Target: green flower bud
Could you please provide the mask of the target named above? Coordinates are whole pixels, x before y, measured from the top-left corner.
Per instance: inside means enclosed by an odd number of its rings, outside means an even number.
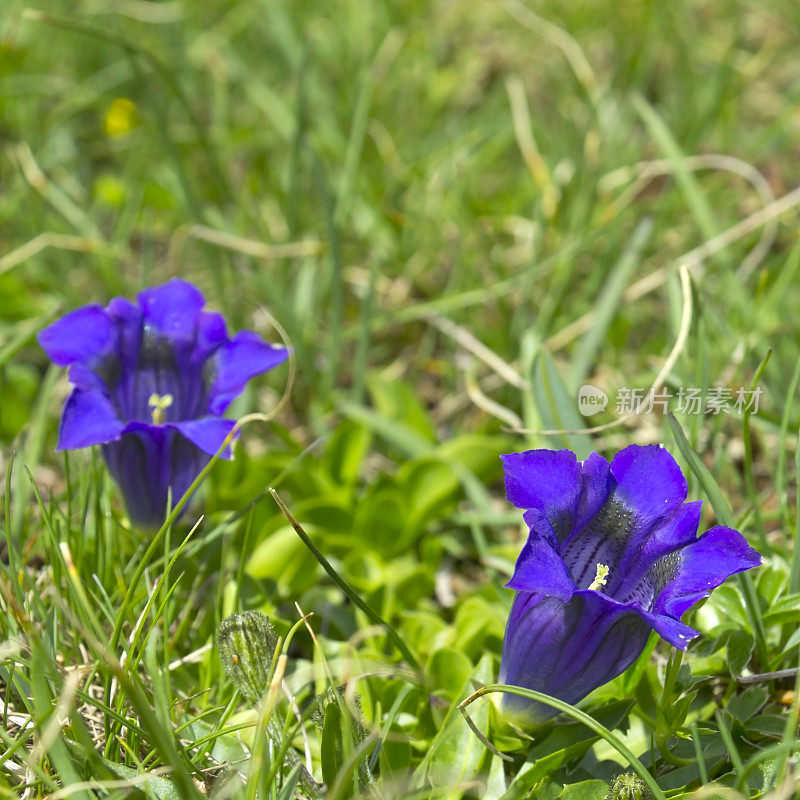
[[[277,637],[268,617],[260,612],[245,612],[231,615],[222,622],[217,631],[217,643],[223,668],[227,676],[245,698],[254,706],[258,704],[268,685],[272,661],[277,643]]]
[[[338,702],[338,698],[344,698],[346,689],[344,684],[337,687],[330,687],[323,693],[315,697],[314,701],[314,707],[311,714],[311,718],[320,731],[322,731],[326,710],[331,703]],[[352,725],[354,737],[357,743],[363,740],[365,733],[363,727],[356,716],[351,715]],[[361,713],[361,698],[357,693],[354,697],[354,702],[356,710]]]
[[[652,793],[646,784],[635,773],[624,773],[615,778],[611,785],[610,790],[606,797],[606,800],[653,800]]]

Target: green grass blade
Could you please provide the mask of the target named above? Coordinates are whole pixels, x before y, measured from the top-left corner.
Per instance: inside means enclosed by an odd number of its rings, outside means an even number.
[[[316,546],[291,513],[273,488],[269,490],[281,511],[287,519],[303,542],[309,549],[326,572],[343,594],[373,622],[385,629],[389,637],[400,652],[405,657],[409,664],[417,673],[421,673],[421,666],[418,660],[410,648],[391,625],[380,617],[336,571],[324,555]]]
[[[574,394],[592,369],[593,363],[600,349],[622,301],[623,292],[627,287],[634,271],[641,263],[644,251],[652,236],[654,226],[652,218],[645,218],[638,223],[625,249],[616,264],[612,267],[600,293],[593,305],[594,319],[592,326],[580,340],[572,357],[572,365],[566,382]]]
[[[612,732],[581,710],[558,699],[537,691],[515,686],[500,684],[491,684],[476,691],[459,705],[461,712],[466,715],[466,709],[468,705],[478,698],[490,693],[507,693],[537,701],[556,709],[561,712],[584,724],[594,732],[600,736],[624,758],[647,785],[653,794],[656,800],[666,800],[666,796],[650,773],[624,743]]]

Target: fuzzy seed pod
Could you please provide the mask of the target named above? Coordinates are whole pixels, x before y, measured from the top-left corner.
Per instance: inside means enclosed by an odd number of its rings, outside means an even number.
[[[338,702],[339,698],[344,698],[346,688],[344,684],[337,687],[329,687],[324,693],[317,696],[314,701],[314,708],[311,714],[311,718],[320,731],[322,730],[325,717],[325,711],[331,703]],[[353,729],[353,733],[356,743],[362,741],[365,736],[364,730],[357,716],[351,715]],[[361,711],[361,698],[357,693],[354,697],[354,703],[359,715]]]
[[[277,641],[277,637],[268,617],[261,612],[244,612],[228,616],[220,625],[217,632],[217,640],[220,658],[226,675],[245,698],[254,706],[258,704],[268,685],[271,666]]]
[[[634,773],[625,773],[616,777],[612,783],[608,794],[605,800],[653,800],[652,793],[645,783]]]

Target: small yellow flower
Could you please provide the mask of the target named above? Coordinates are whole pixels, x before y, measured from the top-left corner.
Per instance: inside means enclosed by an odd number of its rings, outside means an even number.
[[[108,136],[116,137],[124,135],[129,132],[138,125],[138,121],[137,106],[129,99],[124,97],[120,97],[113,100],[106,112],[104,122],[104,127],[105,131]]]
[[[106,206],[115,207],[121,206],[125,203],[127,196],[127,187],[125,181],[113,174],[109,173],[103,173],[95,180],[94,187],[94,195],[100,202]]]

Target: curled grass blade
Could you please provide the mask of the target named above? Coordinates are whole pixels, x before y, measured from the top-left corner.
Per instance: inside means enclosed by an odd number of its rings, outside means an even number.
[[[508,693],[543,703],[564,713],[581,722],[602,738],[624,758],[647,785],[653,794],[655,800],[666,800],[666,796],[650,773],[641,762],[616,735],[589,715],[577,708],[558,699],[534,690],[502,684],[490,684],[479,689],[459,704],[458,708],[466,718],[466,709],[472,702],[485,695],[492,693]]]

